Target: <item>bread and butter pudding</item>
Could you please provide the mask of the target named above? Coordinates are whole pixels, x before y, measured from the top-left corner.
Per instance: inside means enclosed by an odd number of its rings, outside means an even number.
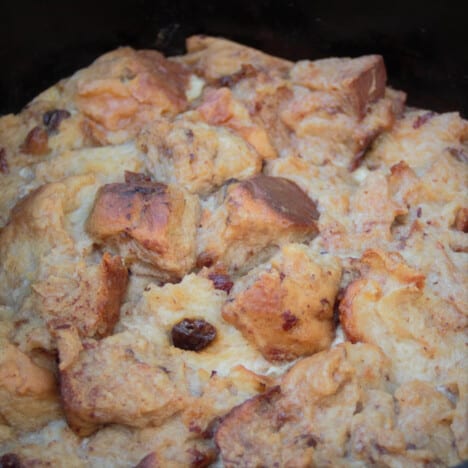
[[[40,94],[21,113],[0,117],[0,466],[5,467],[277,467],[452,466],[468,458],[467,280],[468,270],[468,124],[457,112],[442,114],[405,107],[406,93],[386,87],[386,70],[381,55],[290,62],[223,39],[195,35],[187,40],[187,54],[168,58],[153,50],[117,49]]]

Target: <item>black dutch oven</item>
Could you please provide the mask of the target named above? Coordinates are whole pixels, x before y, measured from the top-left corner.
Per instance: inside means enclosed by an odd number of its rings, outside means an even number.
[[[121,45],[130,45],[137,48],[156,48],[167,54],[184,53],[184,37],[197,33],[223,36],[258,48],[272,54],[295,60],[306,58],[313,59],[331,56],[354,56],[377,52],[384,56],[391,86],[407,91],[409,105],[439,111],[459,111],[468,118],[468,59],[466,33],[466,17],[462,2],[431,0],[354,1],[320,0],[168,0],[4,0],[0,9],[0,114],[18,111],[37,94],[60,79],[87,65],[101,54]]]

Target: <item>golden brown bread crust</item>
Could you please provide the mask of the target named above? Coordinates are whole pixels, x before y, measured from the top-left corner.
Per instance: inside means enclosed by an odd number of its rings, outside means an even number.
[[[138,262],[142,262],[146,272],[162,278],[171,279],[179,279],[193,267],[195,262],[195,242],[196,224],[198,220],[198,199],[178,188],[159,183],[132,180],[126,183],[108,184],[100,188],[86,225],[87,232],[98,242],[110,245],[118,249],[129,266],[133,268],[138,267]]]
[[[267,360],[273,361],[292,360],[328,348],[333,339],[333,307],[340,282],[341,270],[337,259],[314,258],[308,255],[307,251],[302,245],[288,244],[282,248],[279,254],[273,257],[268,265],[251,271],[247,276],[237,281],[222,312],[224,319],[241,330],[245,337],[257,347]]]
[[[284,243],[312,239],[317,233],[316,221],[319,215],[315,204],[297,185],[286,179],[259,175],[241,182],[231,184],[227,187],[223,203],[201,221],[198,252],[198,264],[208,266],[220,261],[232,271],[244,271],[268,250]]]
[[[337,164],[346,165],[351,172],[361,165],[365,153],[379,134],[391,128],[397,116],[395,109],[395,101],[401,98],[389,94],[370,104],[368,109],[363,116],[346,110],[346,105],[340,95],[330,91],[313,91],[302,86],[293,85],[291,98],[281,103],[279,111],[281,119],[292,133],[288,154],[299,155],[317,164],[335,160]]]
[[[281,155],[294,154],[313,160],[342,159],[353,170],[360,164],[365,151],[379,134],[392,126],[395,119],[401,113],[405,97],[404,93],[385,89],[386,73],[382,57],[373,55],[352,59],[346,58],[299,62],[295,64],[276,62],[269,57],[256,51],[221,40],[196,36],[188,40],[189,54],[178,59],[195,68],[196,72],[213,85],[230,87],[235,97],[244,103],[252,117],[264,127],[275,148]]]

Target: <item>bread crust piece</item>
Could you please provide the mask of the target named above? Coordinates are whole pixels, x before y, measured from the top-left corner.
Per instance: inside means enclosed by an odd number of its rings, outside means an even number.
[[[223,420],[215,436],[223,464],[228,468],[238,466],[272,466],[284,467],[333,466],[344,467],[354,464],[393,466],[423,466],[428,463],[445,466],[456,464],[460,459],[452,445],[454,438],[448,427],[446,417],[450,418],[450,401],[428,383],[416,382],[400,387],[396,394],[397,402],[393,400],[387,380],[390,366],[388,359],[375,347],[370,345],[346,343],[297,362],[282,378],[279,385],[233,409]],[[424,413],[433,414],[439,412],[435,418],[425,418]],[[416,399],[416,406],[408,405],[408,399]],[[418,398],[422,392],[435,398]],[[415,421],[414,427],[408,427],[409,421]]]
[[[241,182],[230,184],[227,188],[222,204],[202,219],[198,240],[198,264],[208,266],[217,262],[223,263],[229,270],[238,272],[247,271],[263,256],[277,246],[290,242],[312,239],[318,233],[316,224],[319,214],[313,201],[294,183],[286,179],[259,175]]]
[[[267,360],[274,361],[292,360],[327,348],[332,342],[334,333],[333,316],[333,307],[340,282],[341,272],[339,261],[335,258],[314,257],[308,252],[307,247],[297,244],[288,244],[265,265],[253,270],[237,281],[223,309],[223,318],[241,330],[245,337],[255,345]]]
[[[150,284],[141,295],[137,304],[129,304],[123,308],[118,331],[125,330],[140,334],[160,349],[169,351],[176,361],[182,363],[193,398],[183,411],[181,415],[184,424],[189,430],[193,437],[209,437],[213,424],[233,407],[263,390],[272,377],[263,375],[272,367],[243,336],[240,332],[225,321],[221,314],[221,309],[227,298],[225,290],[216,289],[212,281],[204,276],[206,272],[186,275],[180,283],[162,285]],[[210,323],[216,330],[216,338],[205,348],[199,351],[184,350],[173,346],[171,335],[172,328],[183,319],[198,319]],[[277,366],[278,371],[283,367]]]
[[[292,83],[291,88],[292,96],[280,104],[279,110],[281,119],[291,132],[288,155],[299,155],[314,164],[320,165],[326,162],[345,167],[352,172],[360,166],[366,152],[378,135],[391,128],[397,117],[395,102],[404,101],[404,97],[388,92],[382,97],[368,105],[365,114],[361,116],[346,109],[346,105],[341,96],[333,92],[317,90],[312,90]]]
[[[75,331],[57,329],[56,335],[65,334],[66,339],[59,340],[65,359],[60,371],[60,388],[65,414],[69,425],[79,436],[85,436],[95,432],[101,425],[112,423],[123,424],[135,427],[158,426],[166,419],[183,408],[186,403],[186,398],[180,385],[176,388],[173,374],[167,371],[151,346],[145,339],[127,332],[114,335],[98,342],[86,342],[81,350],[79,346],[71,346],[72,341],[78,339]]]
[[[97,193],[94,205],[86,224],[87,231],[97,242],[112,246],[120,251],[126,262],[134,271],[155,276],[164,280],[178,280],[195,265],[195,237],[199,211],[198,199],[183,190],[165,184],[141,181],[137,182],[129,180],[129,183],[117,183],[104,185]]]

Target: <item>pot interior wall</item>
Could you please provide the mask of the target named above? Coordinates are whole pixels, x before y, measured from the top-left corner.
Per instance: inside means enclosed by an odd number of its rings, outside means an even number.
[[[2,66],[0,77],[0,114],[19,111],[34,96],[58,80],[87,65],[99,55],[123,44],[139,48],[157,48],[167,54],[184,53],[184,37],[197,33],[221,35],[257,47],[270,53],[296,60],[303,58],[318,58],[330,56],[353,56],[369,53],[383,53],[387,65],[390,85],[408,92],[410,105],[441,111],[459,110],[468,117],[468,56],[466,52],[465,15],[456,8],[450,8],[447,2],[418,0],[383,2],[368,1],[350,2],[331,0],[296,0],[284,1],[264,0],[200,1],[177,0],[88,0],[74,1],[52,0],[16,0],[3,3],[0,33],[0,58]]]

